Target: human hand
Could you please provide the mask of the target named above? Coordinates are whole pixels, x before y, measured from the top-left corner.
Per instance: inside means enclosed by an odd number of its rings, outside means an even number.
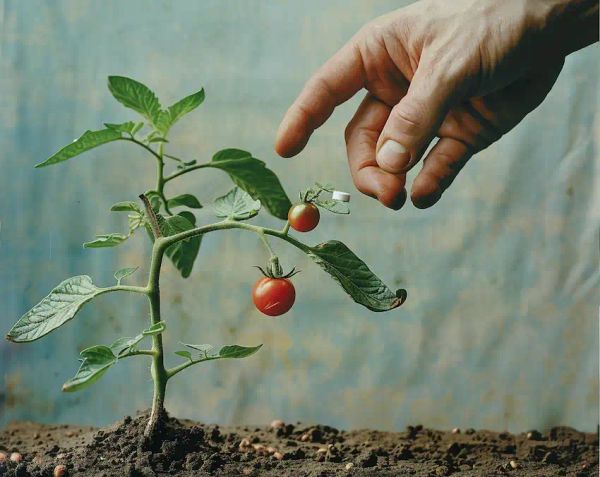
[[[406,172],[418,162],[434,138],[439,138],[427,155],[412,187],[410,200],[421,209],[435,204],[473,154],[487,147],[513,128],[543,101],[557,79],[567,54],[597,40],[598,0],[508,0],[500,2],[496,0],[423,0],[372,21],[365,26],[339,51],[313,75],[286,114],[278,131],[276,151],[285,158],[295,155],[303,149],[313,131],[324,123],[336,107],[364,87],[368,93],[346,129],[346,142],[350,170],[357,189],[393,209],[400,209],[406,200]]]

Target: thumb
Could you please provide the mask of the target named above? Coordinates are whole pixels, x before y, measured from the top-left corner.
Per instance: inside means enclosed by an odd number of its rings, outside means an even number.
[[[438,68],[432,68],[430,64],[422,62],[417,69],[411,82],[407,93],[392,109],[378,140],[376,160],[380,168],[391,173],[405,172],[419,160],[420,156],[434,137],[448,110],[451,97],[456,93],[456,81],[451,81],[445,73],[437,73]]]

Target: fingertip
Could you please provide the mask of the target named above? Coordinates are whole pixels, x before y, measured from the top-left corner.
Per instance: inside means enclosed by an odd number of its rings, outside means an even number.
[[[411,191],[411,201],[416,208],[423,209],[428,208],[435,204],[441,197],[443,191],[436,180],[428,175],[421,172],[414,180]]]

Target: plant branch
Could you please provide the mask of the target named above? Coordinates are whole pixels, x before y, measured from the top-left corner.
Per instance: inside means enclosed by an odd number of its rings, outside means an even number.
[[[172,174],[164,178],[165,183],[170,181],[182,175],[195,170],[203,168],[210,167],[211,166],[207,163],[203,164],[199,164],[185,168],[186,169],[181,169],[172,173]]]
[[[142,355],[154,356],[155,352],[152,350],[134,350],[136,351],[131,351],[122,355],[118,356],[118,359],[135,356]]]
[[[136,286],[118,285],[114,285],[116,286],[107,287],[103,289],[106,292],[118,291],[122,291],[142,294],[148,295],[148,291],[147,288],[143,287]]]
[[[119,139],[121,140],[128,141],[136,144],[140,146],[152,154],[158,161],[162,161],[162,159],[160,155],[150,147],[142,142],[139,141],[132,137],[123,137]]]
[[[221,359],[218,355],[214,357],[208,357],[202,358],[195,360],[189,360],[181,364],[167,370],[166,372],[169,379],[185,369],[195,364],[203,362],[212,360]]]

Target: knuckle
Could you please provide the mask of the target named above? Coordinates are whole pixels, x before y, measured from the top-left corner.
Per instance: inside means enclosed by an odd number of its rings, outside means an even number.
[[[401,127],[403,132],[410,135],[414,135],[419,132],[420,132],[423,126],[423,119],[424,105],[418,100],[414,99],[409,101],[402,101],[392,109],[390,114],[395,122]]]

